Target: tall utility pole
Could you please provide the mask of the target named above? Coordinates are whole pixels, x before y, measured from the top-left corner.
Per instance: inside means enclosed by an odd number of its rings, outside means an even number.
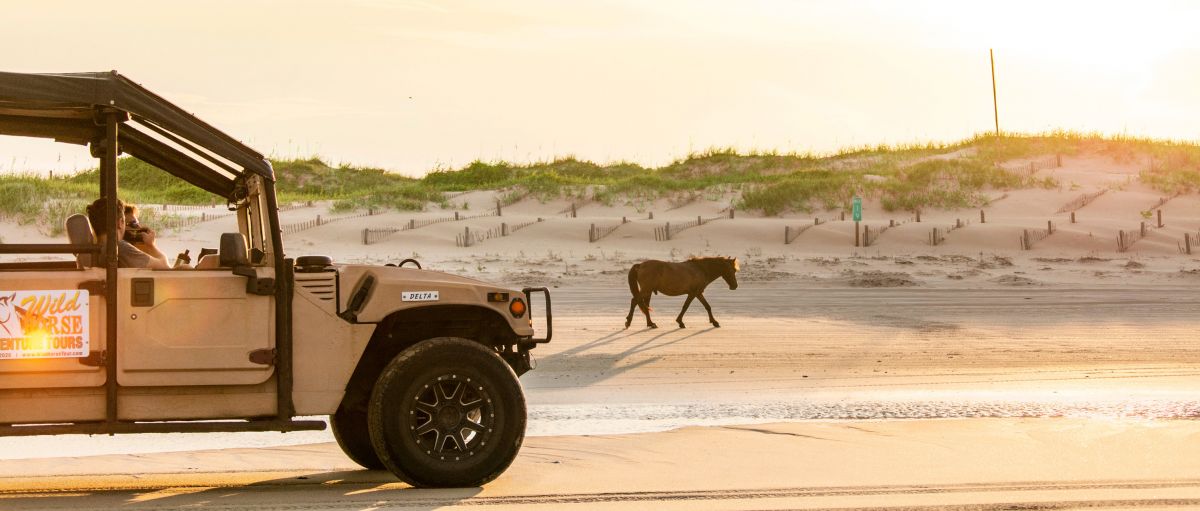
[[[993,92],[994,119],[995,121],[995,133],[998,138],[1000,136],[1000,132],[998,118],[998,107],[996,91],[994,56],[993,50],[989,48],[989,55],[991,63],[992,84]]]

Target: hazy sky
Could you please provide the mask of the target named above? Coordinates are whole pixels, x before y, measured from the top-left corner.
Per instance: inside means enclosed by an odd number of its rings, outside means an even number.
[[[320,155],[329,161],[377,166],[417,176],[434,167],[460,166],[474,159],[528,161],[570,155],[602,162],[628,160],[654,166],[711,146],[825,152],[852,145],[956,140],[993,128],[988,48],[996,48],[1001,129],[1028,132],[1060,128],[1196,140],[1200,133],[1200,4],[1184,2],[750,1],[408,1],[392,0],[318,1],[98,2],[22,1],[5,7],[0,70],[26,72],[119,71],[261,151],[281,157]],[[69,170],[95,165],[81,147],[0,136],[0,171],[57,168]]]

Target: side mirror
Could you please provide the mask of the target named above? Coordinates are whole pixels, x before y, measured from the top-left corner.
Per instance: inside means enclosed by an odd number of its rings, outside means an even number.
[[[245,238],[239,233],[223,233],[220,238],[219,263],[220,267],[237,267],[249,265]]]

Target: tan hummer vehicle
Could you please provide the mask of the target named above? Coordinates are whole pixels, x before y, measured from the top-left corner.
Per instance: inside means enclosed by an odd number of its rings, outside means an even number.
[[[282,241],[272,167],[262,155],[115,72],[71,74],[0,73],[0,134],[37,137],[88,146],[100,162],[98,197],[106,198],[105,232],[117,232],[118,155],[129,154],[225,200],[236,213],[238,232],[221,235],[218,252],[198,260],[194,269],[118,268],[115,235],[99,245],[86,215],[66,219],[69,244],[0,244],[0,254],[64,254],[62,261],[0,262],[0,436],[186,432],[286,431],[325,429],[325,421],[297,417],[330,415],[334,435],[347,456],[366,468],[388,470],[404,481],[419,486],[475,486],[494,479],[509,466],[522,444],[526,423],[525,399],[517,377],[533,367],[530,350],[550,339],[550,295],[544,288],[509,289],[462,277],[410,267],[338,264],[323,256],[286,257]],[[545,338],[534,338],[532,301],[543,300],[547,329]]]

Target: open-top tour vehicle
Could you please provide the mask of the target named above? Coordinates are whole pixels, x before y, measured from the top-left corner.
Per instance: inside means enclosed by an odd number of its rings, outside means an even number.
[[[69,244],[0,244],[0,254],[74,254],[74,260],[0,262],[0,436],[185,432],[283,431],[324,429],[325,422],[297,417],[328,415],[337,441],[349,457],[366,468],[389,470],[405,481],[418,486],[470,486],[490,481],[510,466],[524,438],[527,411],[518,376],[533,368],[529,350],[550,339],[550,296],[544,288],[507,289],[471,279],[409,267],[338,264],[323,256],[285,257],[271,164],[255,151],[117,73],[0,74],[0,134],[46,138],[88,146],[100,163],[98,197],[106,198],[105,232],[116,232],[119,154],[129,154],[227,201],[236,214],[238,231],[220,235],[219,253],[203,256],[192,269],[118,268],[115,235],[99,245],[86,215],[66,219]],[[544,300],[547,336],[535,339],[531,300]]]

